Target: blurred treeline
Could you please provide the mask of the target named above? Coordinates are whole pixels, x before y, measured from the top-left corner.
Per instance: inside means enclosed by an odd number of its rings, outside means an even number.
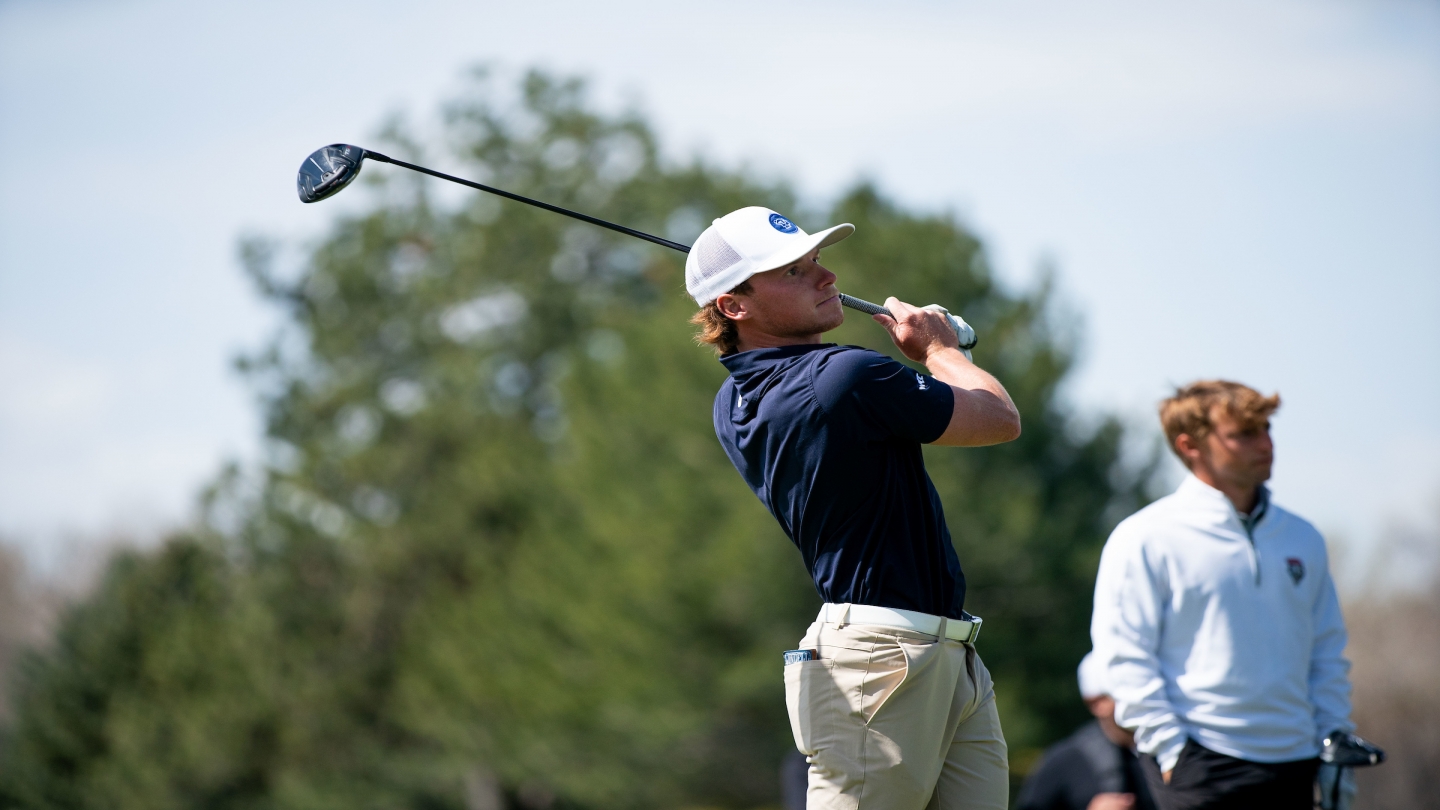
[[[760,806],[778,803],[778,765],[792,744],[783,707],[780,652],[794,645],[819,604],[797,553],[720,452],[709,419],[723,368],[691,339],[680,254],[476,192],[445,206],[416,175],[375,165],[364,176],[372,204],[337,220],[297,268],[285,269],[268,241],[245,242],[247,270],[286,319],[271,345],[241,361],[263,405],[270,457],[263,471],[226,473],[205,499],[206,522],[151,551],[121,554],[91,595],[64,613],[49,644],[20,664],[0,759],[0,804],[36,808],[398,808]],[[996,285],[980,242],[951,216],[909,211],[861,183],[824,211],[804,210],[786,184],[699,162],[662,162],[654,133],[637,117],[593,112],[580,82],[530,74],[518,89],[479,76],[445,112],[445,134],[457,173],[688,242],[714,217],[746,204],[774,206],[809,229],[850,221],[858,233],[823,257],[849,293],[949,304],[982,335],[975,359],[1005,382],[1026,420],[1022,439],[986,450],[926,450],[971,587],[968,609],[987,620],[979,648],[993,673],[1017,778],[1045,746],[1085,721],[1073,669],[1087,648],[1093,573],[1112,523],[1141,504],[1146,471],[1121,464],[1118,421],[1078,418],[1056,395],[1073,361],[1072,332],[1057,322],[1047,286],[1019,294]],[[851,312],[836,341],[892,349],[880,328]],[[394,126],[386,152],[420,159],[415,143]]]
[[[1387,751],[1387,763],[1357,772],[1360,792],[1356,810],[1416,810],[1440,807],[1435,775],[1440,767],[1440,510],[1435,509],[1429,528],[1402,524],[1389,527],[1379,549],[1374,553],[1360,597],[1346,601],[1345,614],[1350,640],[1345,654],[1352,661],[1353,715],[1360,734],[1381,744]]]

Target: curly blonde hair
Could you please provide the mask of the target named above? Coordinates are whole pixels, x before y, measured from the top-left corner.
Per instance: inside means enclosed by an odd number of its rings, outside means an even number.
[[[738,352],[739,337],[736,322],[723,314],[714,301],[705,304],[689,321],[700,328],[695,337],[697,344],[711,346],[719,357]],[[741,295],[750,293],[753,289],[748,281],[744,281],[728,292],[732,295]]]
[[[1213,417],[1217,408],[1247,428],[1260,428],[1281,405],[1278,393],[1265,397],[1254,389],[1239,383],[1223,380],[1203,380],[1177,389],[1174,395],[1162,401],[1159,407],[1160,420],[1170,447],[1179,457],[1176,441],[1181,434],[1187,434],[1197,441],[1203,440],[1214,428]]]

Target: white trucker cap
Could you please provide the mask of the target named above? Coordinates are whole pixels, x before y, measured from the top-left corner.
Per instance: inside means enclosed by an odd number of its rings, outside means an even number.
[[[1083,658],[1078,668],[1077,674],[1080,692],[1083,699],[1088,700],[1108,695],[1107,676],[1106,666],[1103,661],[1092,651]]]
[[[855,230],[853,224],[843,223],[814,234],[808,234],[785,217],[768,208],[753,206],[740,209],[715,220],[697,239],[686,260],[686,290],[702,307],[756,274],[788,265],[802,258],[812,251],[842,240]]]

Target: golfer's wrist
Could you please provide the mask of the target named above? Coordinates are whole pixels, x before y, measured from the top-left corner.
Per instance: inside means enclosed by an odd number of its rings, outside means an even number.
[[[957,359],[970,363],[964,354],[958,347],[937,343],[928,351],[921,362],[934,372],[933,363],[942,363],[953,362]]]

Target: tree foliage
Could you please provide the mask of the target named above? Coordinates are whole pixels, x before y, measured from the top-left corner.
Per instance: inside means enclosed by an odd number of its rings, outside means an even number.
[[[373,203],[362,213],[338,219],[295,274],[274,272],[266,242],[245,245],[246,268],[287,319],[275,342],[241,362],[262,398],[271,460],[258,478],[223,476],[210,499],[211,524],[149,553],[121,557],[96,595],[69,613],[53,646],[28,660],[3,753],[0,800],[22,807],[477,807],[494,784],[515,804],[538,807],[756,806],[776,800],[778,763],[790,747],[778,653],[794,644],[819,604],[797,553],[729,465],[710,428],[710,403],[725,371],[691,340],[681,255],[480,193],[446,208],[426,183],[392,170],[366,173]],[[987,620],[979,648],[993,673],[1016,765],[1082,719],[1072,670],[1088,646],[1089,588],[1115,510],[1138,500],[1138,485],[1118,474],[1119,425],[1106,419],[1083,435],[1056,392],[1072,363],[1069,337],[1055,329],[1047,287],[1017,296],[994,283],[978,240],[950,216],[910,212],[862,184],[825,212],[797,211],[803,226],[853,221],[858,233],[824,257],[848,292],[950,304],[983,336],[975,358],[1008,385],[1025,419],[1024,437],[1000,448],[926,451],[971,587],[968,609]],[[703,163],[668,164],[643,120],[594,112],[580,82],[530,73],[513,98],[481,74],[445,115],[458,173],[687,242],[713,217],[752,203],[796,212],[796,197],[785,185]],[[881,330],[852,314],[836,339],[890,350]]]

